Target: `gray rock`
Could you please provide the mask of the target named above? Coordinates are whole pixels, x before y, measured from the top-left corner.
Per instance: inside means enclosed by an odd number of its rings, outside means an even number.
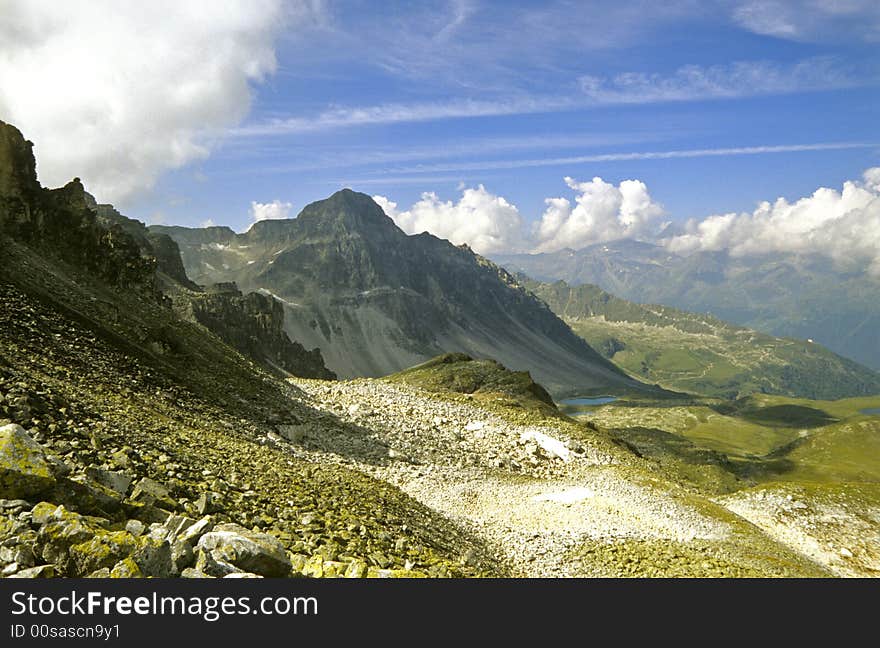
[[[219,577],[221,578],[234,573],[241,573],[244,571],[229,562],[225,560],[216,558],[211,550],[204,550],[200,548],[198,552],[195,569],[211,577]]]
[[[0,509],[12,509],[25,508],[29,509],[33,507],[33,504],[21,499],[0,499]]]
[[[28,435],[24,428],[16,424],[8,424],[0,427],[0,496],[9,499],[27,498],[47,491],[55,485],[55,479],[51,471],[42,447]]]
[[[210,517],[205,516],[187,528],[180,534],[178,539],[192,543],[197,543],[204,534],[212,530],[213,526],[213,521]]]
[[[193,548],[190,542],[182,540],[178,540],[171,545],[171,558],[175,573],[180,573],[185,569],[193,565],[195,558]]]
[[[146,527],[140,520],[132,519],[126,522],[125,529],[127,531],[132,535],[136,537],[141,536],[144,532]]]
[[[195,502],[196,508],[200,515],[204,515],[213,511],[213,495],[209,492],[203,492]]]
[[[167,541],[159,541],[145,536],[142,544],[130,557],[137,565],[143,575],[161,578],[166,578],[174,575],[174,565],[172,559],[171,547]]]
[[[89,478],[102,485],[118,493],[123,496],[126,495],[132,482],[133,478],[129,475],[123,472],[106,470],[101,468],[93,467],[86,468],[86,474]]]
[[[214,559],[232,564],[241,570],[271,577],[281,577],[289,575],[291,571],[291,563],[282,544],[275,538],[267,534],[252,531],[235,524],[222,524],[214,527],[214,530],[202,536],[197,545],[205,553],[210,553]]]
[[[185,530],[192,526],[196,521],[188,517],[180,515],[171,515],[165,522],[163,526],[165,530],[165,537],[172,546]]]
[[[135,486],[131,495],[131,500],[149,505],[159,504],[163,508],[173,510],[177,508],[177,503],[170,496],[168,488],[162,484],[152,479],[144,477]]]
[[[8,578],[50,578],[54,577],[56,573],[54,565],[48,564],[19,571]]]

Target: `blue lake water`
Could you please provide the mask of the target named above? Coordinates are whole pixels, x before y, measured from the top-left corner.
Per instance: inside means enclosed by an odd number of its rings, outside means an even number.
[[[868,415],[880,415],[880,408],[866,408],[868,409],[864,409],[860,410],[860,413]]]
[[[593,398],[575,398],[562,400],[559,404],[565,406],[596,406],[608,404],[616,401],[618,397],[595,397]]]

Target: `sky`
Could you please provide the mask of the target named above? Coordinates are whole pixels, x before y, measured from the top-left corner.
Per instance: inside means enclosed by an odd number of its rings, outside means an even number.
[[[421,2],[206,0],[141,2],[0,0],[0,119],[16,124],[35,145],[40,180],[54,187],[78,175],[98,199],[150,224],[226,225],[243,232],[257,219],[294,217],[303,206],[346,186],[372,195],[403,229],[412,233],[427,230],[490,255],[506,252],[550,252],[623,237],[660,241],[679,252],[726,248],[742,254],[773,249],[834,249],[845,257],[855,248],[880,275],[880,4],[874,0],[729,0],[492,2],[476,0]]]

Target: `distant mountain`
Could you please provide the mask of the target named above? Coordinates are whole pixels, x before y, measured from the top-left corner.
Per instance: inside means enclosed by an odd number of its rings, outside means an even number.
[[[880,281],[858,270],[844,271],[835,269],[827,258],[815,255],[778,254],[737,258],[723,252],[700,252],[685,257],[671,253],[663,247],[635,241],[618,241],[594,245],[577,251],[565,250],[551,254],[495,256],[496,262],[513,272],[522,272],[536,280],[548,282],[563,280],[570,284],[594,284],[620,297],[641,303],[659,303],[685,310],[710,314],[721,319],[777,336],[814,340],[837,353],[880,370]]]
[[[671,389],[729,398],[738,398],[755,392],[824,400],[880,393],[880,373],[835,354],[818,344],[795,339],[774,337],[725,322],[711,316],[687,312],[664,306],[639,304],[618,298],[591,284],[571,286],[561,281],[550,284],[532,281],[521,275],[517,278],[541,299],[592,346],[631,374]]]
[[[602,357],[508,273],[464,246],[458,247],[426,233],[408,237],[369,196],[344,189],[325,200],[310,204],[294,219],[256,222],[247,233],[237,234],[227,228],[188,229],[179,227],[151,226],[150,232],[169,235],[179,245],[187,274],[198,283],[235,281],[241,288],[274,296],[285,308],[285,329],[293,339],[321,349],[328,366],[341,377],[386,375],[446,352],[460,352],[479,358],[492,358],[515,370],[527,370],[553,393],[616,392],[647,389]]]

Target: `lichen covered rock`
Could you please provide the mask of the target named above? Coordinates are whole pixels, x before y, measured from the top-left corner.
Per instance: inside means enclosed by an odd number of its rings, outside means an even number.
[[[291,571],[291,563],[280,541],[268,534],[252,531],[235,524],[222,524],[215,527],[213,531],[202,536],[197,546],[203,552],[210,554],[212,559],[233,565],[243,571],[271,577],[279,577],[288,576]]]
[[[42,493],[55,486],[55,479],[51,471],[42,447],[28,435],[22,427],[16,424],[8,424],[0,427],[0,497],[9,499],[26,498]]]

